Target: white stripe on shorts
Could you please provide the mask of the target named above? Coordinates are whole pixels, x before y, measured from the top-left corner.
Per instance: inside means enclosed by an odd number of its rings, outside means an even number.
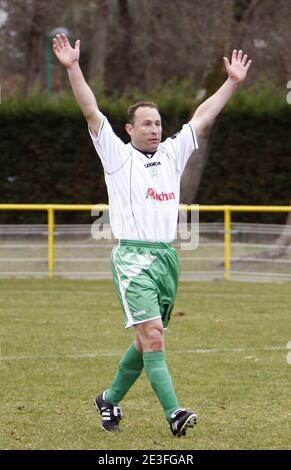
[[[125,294],[126,290],[125,290],[121,279],[119,274],[119,270],[117,268],[115,257],[117,249],[120,247],[120,242],[115,248],[113,254],[113,261],[117,275],[118,279],[119,287],[122,299],[123,304],[126,314],[128,320],[126,325],[126,329],[127,328],[131,327],[133,323],[133,319],[127,302]]]

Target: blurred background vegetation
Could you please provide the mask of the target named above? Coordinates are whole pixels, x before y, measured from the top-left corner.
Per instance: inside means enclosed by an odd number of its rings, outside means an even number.
[[[95,94],[100,108],[109,118],[116,132],[125,139],[124,125],[127,107],[139,99],[152,99],[158,103],[163,119],[164,137],[176,132],[183,123],[189,119],[198,105],[221,85],[226,77],[222,57],[230,55],[233,48],[242,48],[254,62],[247,79],[200,142],[200,149],[186,167],[181,184],[181,200],[186,203],[215,204],[289,204],[291,175],[290,108],[286,100],[288,82],[291,78],[291,2],[279,0],[168,0],[88,0],[82,1],[0,0],[0,71],[1,93],[0,120],[0,202],[87,203],[108,202],[102,169],[87,132],[86,124],[72,96],[66,72],[51,53],[51,32],[56,28],[67,28],[71,42],[81,38],[81,67]],[[5,221],[33,217],[30,213],[15,215],[3,215]]]
[[[44,90],[46,71],[45,41],[50,32],[58,27],[65,27],[70,33],[72,42],[81,38],[81,66],[87,80],[98,82],[103,79],[109,93],[123,92],[127,88],[135,87],[144,92],[148,92],[174,77],[181,79],[191,77],[197,89],[209,89],[222,81],[219,72],[223,73],[222,56],[230,54],[233,48],[243,48],[254,61],[254,67],[248,78],[248,85],[267,79],[284,88],[291,77],[291,38],[290,34],[291,2],[284,0],[191,0],[85,0],[61,0],[0,0],[0,54],[2,93],[5,99],[17,90],[27,93],[37,85]],[[58,66],[54,58],[53,89],[56,93],[69,85],[63,68]]]

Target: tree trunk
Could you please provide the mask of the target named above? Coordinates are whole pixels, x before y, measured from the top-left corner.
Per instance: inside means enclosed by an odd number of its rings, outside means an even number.
[[[102,80],[104,73],[106,57],[107,46],[108,32],[108,19],[109,9],[108,0],[97,0],[96,7],[93,32],[91,40],[90,54],[88,72],[88,80]]]
[[[36,82],[41,80],[44,68],[45,42],[46,24],[47,2],[44,0],[34,0],[33,5],[33,11],[28,38],[27,65],[25,88],[27,94],[34,86]]]
[[[181,187],[180,200],[182,204],[191,204],[195,202],[195,198],[198,191],[199,187],[203,174],[205,168],[208,160],[210,145],[210,137],[213,129],[209,128],[202,137],[199,138],[199,150],[195,151],[187,163],[181,179]]]
[[[270,248],[265,249],[251,254],[251,260],[253,261],[257,259],[274,259],[283,258],[287,253],[288,249],[291,244],[291,211],[288,215],[287,219],[281,234],[277,238]],[[231,267],[237,269],[243,265],[243,263],[250,263],[250,255],[248,254],[232,260],[231,261]],[[224,262],[219,262],[216,266],[220,268],[224,266]]]
[[[291,211],[288,215],[284,228],[281,233],[278,237],[273,245],[269,248],[260,251],[252,255],[252,258],[256,259],[257,258],[273,259],[278,258],[282,258],[286,254],[288,249],[291,244]],[[243,257],[235,261],[238,262],[243,261]]]
[[[120,64],[122,64],[123,72],[122,76],[125,80],[124,87],[122,88],[126,88],[128,77],[131,77],[133,70],[131,57],[132,49],[132,22],[130,13],[130,9],[129,5],[128,0],[119,0],[118,4],[119,6],[118,13],[121,36],[120,38],[121,42],[122,60],[120,60]]]
[[[217,54],[218,60],[212,69],[206,75],[205,81],[206,99],[216,91],[226,78],[222,57],[230,52],[231,43],[234,37],[236,46],[241,48],[241,43],[245,34],[245,26],[260,4],[263,0],[224,0],[223,5],[225,12],[224,35],[221,40],[217,45]],[[213,131],[213,125],[198,141],[199,147],[199,151],[195,153],[194,157],[189,160],[184,171],[181,182],[181,202],[187,204],[193,203],[199,188],[208,159]],[[218,117],[215,122],[217,126]]]
[[[188,204],[195,202],[195,198],[201,182],[204,170],[207,164],[209,153],[211,146],[213,133],[214,129],[217,125],[219,119],[218,115],[213,125],[208,128],[198,139],[199,150],[194,152],[194,155],[189,160],[185,168],[181,181],[181,203]],[[226,78],[226,73],[221,59],[219,59],[211,70],[207,74],[205,80],[205,89],[207,90],[206,99],[212,95]],[[218,57],[222,57],[223,53],[220,48],[220,53],[218,53]]]
[[[118,6],[115,25],[114,34],[110,39],[110,50],[106,58],[106,67],[105,74],[106,86],[110,89],[122,93],[131,85],[134,75],[133,63],[132,56],[133,52],[132,37],[132,20],[130,10],[130,6],[128,0],[118,0]]]

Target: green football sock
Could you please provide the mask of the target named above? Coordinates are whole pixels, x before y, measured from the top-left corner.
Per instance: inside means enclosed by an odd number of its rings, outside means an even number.
[[[145,371],[149,381],[152,387],[164,410],[165,415],[167,420],[170,421],[170,417],[173,412],[179,408],[179,406],[174,389],[171,377],[168,370],[165,360],[164,352],[143,352],[143,358]]]
[[[110,387],[106,392],[106,399],[111,403],[116,406],[123,398],[134,383],[141,373],[143,369],[143,354],[137,351],[134,344],[132,344],[125,353],[121,359],[119,365],[118,369],[112,383]]]

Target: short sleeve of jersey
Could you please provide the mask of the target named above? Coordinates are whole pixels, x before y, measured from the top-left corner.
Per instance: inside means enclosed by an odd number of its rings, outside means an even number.
[[[107,118],[103,115],[102,121],[97,138],[93,134],[88,126],[89,133],[92,139],[95,148],[100,158],[105,172],[109,174],[113,173],[122,167],[126,161],[129,157],[126,145],[114,132]]]
[[[195,131],[191,123],[183,125],[181,131],[170,137],[165,140],[161,145],[161,149],[167,152],[175,158],[177,171],[181,174],[185,167],[187,162],[194,150],[198,149],[198,143]]]

